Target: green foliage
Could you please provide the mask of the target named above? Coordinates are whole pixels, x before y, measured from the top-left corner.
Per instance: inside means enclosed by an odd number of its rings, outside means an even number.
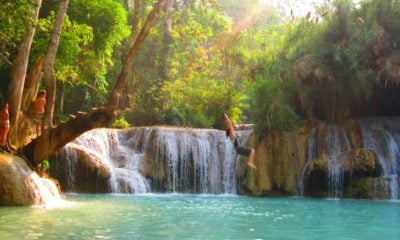
[[[131,126],[124,117],[122,117],[114,121],[112,126],[113,128],[117,128],[121,129],[130,128]]]
[[[239,93],[240,87],[236,88],[230,84],[221,76],[221,72],[224,67],[219,49],[215,48],[230,33],[232,21],[216,9],[207,4],[198,4],[189,6],[183,6],[183,10],[174,12],[174,22],[172,32],[172,41],[164,42],[162,31],[163,25],[159,26],[152,31],[146,44],[142,50],[143,54],[137,62],[135,74],[135,78],[140,81],[134,90],[136,94],[131,99],[131,106],[126,113],[127,119],[136,125],[149,124],[169,124],[185,126],[204,127],[220,126],[223,112],[229,113],[234,120],[238,119],[241,113],[242,101],[244,97]],[[168,43],[170,49],[167,61],[163,60],[163,51]],[[160,73],[166,64],[168,65],[168,81]]]
[[[158,24],[150,32],[133,66],[131,78],[122,98],[125,109],[121,118],[115,122],[115,127],[129,127],[129,123],[135,125],[168,124],[199,127],[222,127],[222,113],[227,112],[234,121],[255,121],[259,134],[266,134],[275,130],[290,130],[305,121],[317,119],[333,122],[339,122],[354,116],[400,114],[400,109],[388,105],[397,99],[400,82],[400,41],[398,35],[400,31],[400,0],[367,0],[357,4],[348,0],[331,1],[317,8],[318,19],[298,17],[292,22],[282,22],[281,11],[269,8],[261,9],[258,0],[245,1],[231,0],[195,0],[191,1],[176,1],[174,5],[172,29],[168,32],[165,14],[159,17]],[[75,0],[70,2],[55,65],[59,91],[59,102],[63,103],[61,112],[68,114],[78,110],[86,110],[91,106],[104,104],[121,68],[121,61],[132,43],[126,39],[130,32],[127,24],[128,12],[120,0]],[[2,80],[9,75],[10,68],[5,59],[12,60],[18,43],[29,22],[29,11],[32,7],[31,0],[5,1],[0,7],[0,73],[1,83],[0,100],[8,83]],[[31,62],[46,51],[53,24],[57,1],[44,1],[31,54]],[[141,1],[141,22],[153,7],[155,1]]]
[[[90,40],[91,44],[83,48],[82,55],[78,64],[80,66],[82,66],[81,73],[79,74],[80,78],[84,78],[87,85],[95,88],[99,91],[105,93],[108,86],[106,79],[106,73],[114,64],[112,57],[114,50],[129,34],[129,28],[127,25],[127,12],[119,1],[113,0],[101,0],[97,1],[85,0],[76,0],[72,2],[68,12],[69,17],[74,24],[82,26],[80,29],[76,29],[77,34],[84,32],[86,27],[91,29],[91,33],[87,34],[86,41]],[[66,48],[69,50],[72,48]]]
[[[307,20],[303,19],[294,24],[288,24],[285,30],[275,30],[280,36],[268,33],[265,44],[270,45],[266,52],[268,56],[262,55],[258,56],[261,60],[256,68],[256,75],[252,95],[253,103],[251,108],[259,130],[263,134],[274,129],[287,129],[297,125],[300,120],[320,119],[335,122],[345,120],[367,109],[371,113],[378,111],[368,109],[370,101],[375,102],[381,97],[373,94],[377,89],[382,89],[382,80],[387,85],[398,83],[400,75],[393,69],[398,69],[398,59],[400,47],[398,38],[394,37],[400,26],[399,15],[399,0],[379,0],[375,1],[364,1],[358,8],[350,1],[334,1],[331,6],[319,8],[321,13],[328,12],[323,21]]]
[[[251,105],[253,112],[256,129],[261,135],[265,135],[274,130],[290,130],[295,127],[296,127],[301,123],[301,119],[296,113],[290,102],[289,96],[285,90],[283,81],[279,77],[267,74],[260,77],[254,84],[254,88],[251,97],[254,100]]]
[[[38,165],[38,169],[41,171],[46,172],[50,169],[50,164],[49,160],[45,160],[43,161]]]
[[[1,0],[0,3],[0,66],[2,65],[4,60],[9,60],[8,58],[13,54],[18,44],[27,28],[27,23],[31,23],[30,13],[32,9],[34,2],[33,0]]]
[[[237,120],[241,113],[240,107],[242,107],[241,101],[243,97],[236,91],[225,86],[223,81],[199,77],[187,81],[177,80],[173,82],[166,82],[161,89],[160,101],[164,102],[162,111],[168,120],[177,125],[203,127],[222,126],[222,113],[227,112],[233,120]]]

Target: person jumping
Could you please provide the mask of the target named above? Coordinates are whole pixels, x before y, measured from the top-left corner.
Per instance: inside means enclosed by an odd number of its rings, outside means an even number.
[[[237,153],[237,154],[245,156],[249,157],[248,158],[247,164],[250,168],[254,169],[258,169],[257,168],[254,163],[254,159],[255,151],[254,149],[241,146],[237,140],[238,136],[235,134],[234,129],[232,122],[228,116],[228,115],[224,113],[224,117],[226,128],[226,132],[229,137],[234,144],[235,149]]]

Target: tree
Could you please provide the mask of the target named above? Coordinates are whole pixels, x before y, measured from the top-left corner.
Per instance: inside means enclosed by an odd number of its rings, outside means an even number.
[[[60,2],[55,21],[52,35],[51,36],[49,44],[44,60],[44,66],[43,71],[44,75],[44,79],[46,83],[47,93],[47,101],[42,128],[46,131],[53,127],[53,119],[54,109],[56,97],[56,78],[54,70],[54,66],[56,55],[58,48],[60,40],[62,28],[65,16],[68,8],[69,0],[62,0]]]
[[[117,82],[111,94],[108,104],[108,108],[113,111],[117,110],[120,96],[127,81],[129,72],[135,58],[139,52],[140,48],[149,32],[151,28],[155,24],[156,18],[159,13],[162,9],[164,5],[167,0],[159,0],[152,11],[148,16],[147,19],[138,35],[135,39],[133,43],[131,48],[128,53],[123,64],[122,69],[118,77]]]
[[[118,106],[119,96],[121,93],[126,82],[129,70],[142,44],[155,22],[157,16],[165,3],[165,0],[159,0],[149,15],[136,39],[133,43],[128,55],[125,60],[121,72],[110,98],[107,108],[94,109],[89,113],[80,112],[77,116],[71,116],[71,120],[54,128],[51,128],[44,132],[41,136],[34,140],[21,150],[33,165],[39,164],[55,151],[85,132],[94,128],[104,127],[110,124],[114,120]]]
[[[28,25],[27,30],[18,48],[18,52],[12,65],[11,75],[7,94],[6,98],[6,102],[8,102],[9,106],[11,130],[9,135],[13,140],[12,136],[18,135],[17,133],[18,117],[20,110],[22,97],[27,70],[30,53],[31,46],[33,37],[35,33],[35,25],[37,21],[42,0],[36,0],[31,13],[32,22]]]

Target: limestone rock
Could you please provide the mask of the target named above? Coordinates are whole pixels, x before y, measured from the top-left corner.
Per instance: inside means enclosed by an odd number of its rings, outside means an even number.
[[[61,200],[59,190],[54,182],[47,178],[42,178],[38,176],[36,172],[32,171],[27,165],[24,160],[16,156],[5,154],[0,154],[0,204],[5,205],[22,205],[26,206],[33,205],[47,205],[54,204],[56,201]]]
[[[51,158],[51,162],[50,175],[59,180],[61,187],[63,191],[83,192],[90,193],[104,193],[109,192],[110,185],[109,187],[110,170],[100,157],[79,147],[79,145],[73,144],[69,144],[66,148],[58,152],[55,156]],[[69,157],[66,151],[74,151],[74,158],[67,161],[64,160]]]
[[[372,176],[377,176],[381,175],[382,170],[376,155],[372,150],[368,149],[357,149],[352,151],[349,155],[348,159],[344,162],[344,169],[345,173],[350,173],[353,177]]]

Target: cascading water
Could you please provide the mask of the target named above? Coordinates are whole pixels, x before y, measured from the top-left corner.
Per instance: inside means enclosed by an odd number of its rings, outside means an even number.
[[[151,191],[220,194],[236,194],[236,153],[232,143],[223,131],[199,129],[167,128],[158,127],[150,128],[144,127],[126,130],[115,130],[99,129],[88,132],[64,148],[63,158],[70,163],[64,164],[69,168],[64,170],[66,174],[71,174],[66,180],[74,184],[73,168],[75,169],[77,156],[75,151],[79,149],[101,160],[107,167],[109,174],[110,191],[117,193],[143,193]],[[246,143],[252,131],[238,131],[239,139],[242,145]]]
[[[171,128],[137,128],[137,129],[126,131],[122,141],[126,145],[137,151],[142,152],[152,153],[152,173],[153,185],[156,191],[179,192],[212,193],[217,194],[221,193],[236,194],[236,155],[232,142],[225,137],[224,132],[215,130]],[[240,131],[241,135],[240,140],[246,141],[249,134],[245,131]]]
[[[97,129],[86,133],[77,139],[72,143],[68,144],[64,149],[65,153],[64,156],[68,166],[72,166],[67,172],[68,178],[72,182],[70,191],[74,191],[73,185],[75,176],[73,170],[75,165],[76,155],[75,150],[79,149],[96,157],[102,160],[108,170],[110,176],[109,180],[110,186],[110,191],[114,193],[144,193],[149,191],[149,185],[146,179],[139,172],[139,166],[141,155],[120,145],[116,131],[104,129]]]
[[[398,180],[398,166],[400,159],[399,145],[400,143],[400,125],[398,121],[387,119],[384,120],[380,119],[364,119],[361,123],[361,131],[363,148],[365,148],[373,150],[377,156],[383,171],[383,176],[389,180],[386,191],[390,194],[392,200],[395,200],[399,198],[398,189],[399,189]]]
[[[312,161],[317,158],[317,140],[318,128],[313,128],[311,131],[307,144],[307,150],[306,163],[302,170],[298,183],[298,193],[300,196],[304,196],[305,192],[305,176],[309,166]]]
[[[344,163],[347,158],[349,153],[352,149],[350,141],[346,133],[345,129],[334,125],[322,125],[312,129],[307,144],[307,151],[306,162],[301,172],[298,185],[298,191],[301,197],[305,195],[305,178],[310,164],[319,157],[317,146],[320,133],[324,136],[322,145],[323,147],[323,153],[326,154],[327,162],[328,197],[332,198],[339,198],[342,196],[344,172]]]
[[[344,162],[352,148],[346,132],[343,128],[336,126],[327,126],[327,129],[325,131],[325,150],[328,156],[328,177],[329,193],[329,197],[334,198],[340,198],[342,194],[343,185],[344,169]]]
[[[374,174],[370,172],[363,176],[356,172],[356,179],[363,177],[372,184],[370,197],[384,198],[387,196],[396,201],[399,197],[399,186],[400,140],[400,123],[399,119],[391,118],[368,118],[370,119],[360,119],[359,124],[360,135],[356,135],[355,140],[360,136],[361,144],[354,142],[358,147],[354,148],[350,139],[350,135],[344,127],[333,125],[327,125],[323,124],[311,130],[307,144],[306,162],[300,174],[298,185],[298,193],[303,197],[305,193],[305,184],[309,167],[314,163],[317,170],[321,170],[323,161],[315,162],[315,160],[326,160],[326,174],[327,182],[326,191],[330,198],[342,198],[344,187],[346,187],[346,194],[355,193],[351,191],[357,191],[357,184],[360,184],[360,180],[356,180],[356,185],[352,185],[353,181],[352,168],[355,167],[355,171],[368,171],[366,165],[374,166],[375,156],[377,161]],[[319,178],[311,181],[323,181],[323,179]],[[369,158],[365,158],[369,152],[372,154]],[[363,168],[359,165],[357,170],[357,164],[365,164]],[[320,173],[312,177],[321,177]],[[365,155],[357,155],[364,152]],[[361,162],[359,161],[370,161],[368,162]],[[345,173],[345,165],[346,167],[346,176]],[[381,175],[378,174],[382,171]]]
[[[47,208],[57,208],[69,205],[69,203],[63,200],[56,184],[52,179],[44,177],[40,177],[36,172],[31,170],[23,159],[16,156],[1,153],[0,156],[0,163],[1,167],[0,182],[2,186],[0,190],[0,198],[3,204],[10,205],[32,205],[36,207]]]
[[[56,185],[52,180],[44,178],[39,177],[36,173],[32,173],[29,177],[26,182],[29,187],[33,190],[35,196],[34,199],[34,205],[39,207],[50,208],[56,208],[65,206],[67,202],[64,201],[61,197],[59,190]]]

